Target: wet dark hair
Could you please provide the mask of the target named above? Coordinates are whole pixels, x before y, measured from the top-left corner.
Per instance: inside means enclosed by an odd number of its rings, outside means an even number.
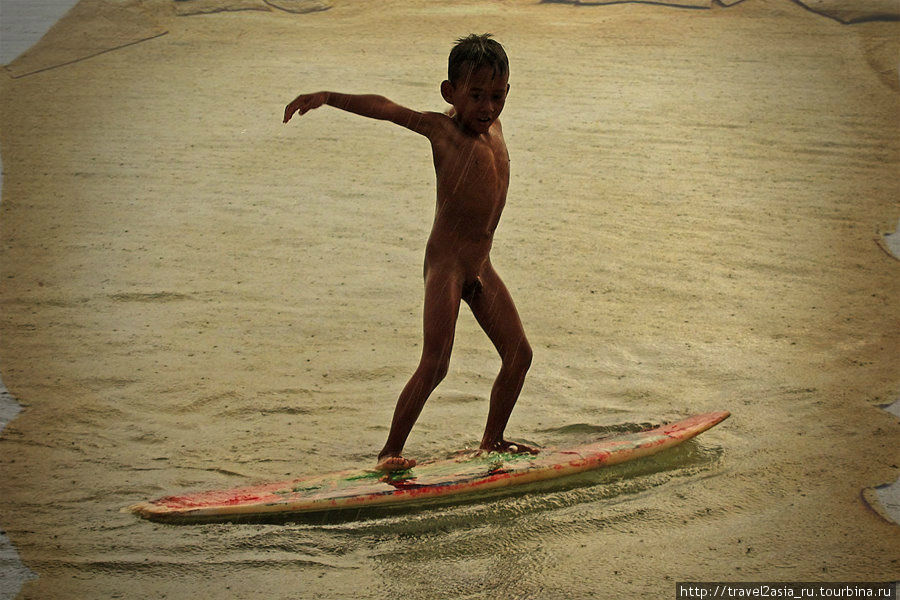
[[[464,75],[483,67],[490,67],[493,71],[495,77],[509,75],[509,65],[507,56],[501,44],[493,39],[490,33],[480,35],[474,34],[458,39],[449,56],[448,65],[448,78],[451,83],[456,83]]]

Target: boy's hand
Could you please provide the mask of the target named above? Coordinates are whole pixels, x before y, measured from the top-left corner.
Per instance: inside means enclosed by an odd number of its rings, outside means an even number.
[[[292,117],[296,113],[301,116],[310,110],[320,107],[326,102],[328,96],[327,92],[318,92],[311,94],[304,94],[299,96],[288,104],[285,109],[283,123],[287,123]]]

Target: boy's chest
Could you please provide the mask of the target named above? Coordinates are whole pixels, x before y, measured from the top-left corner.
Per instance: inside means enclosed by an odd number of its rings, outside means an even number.
[[[503,138],[498,136],[487,139],[464,139],[447,149],[443,157],[435,156],[439,179],[444,179],[445,183],[466,187],[473,185],[477,187],[486,187],[499,191],[507,188],[509,177],[509,157]]]

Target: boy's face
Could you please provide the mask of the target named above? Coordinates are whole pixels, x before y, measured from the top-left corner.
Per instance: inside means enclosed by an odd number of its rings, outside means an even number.
[[[465,130],[478,134],[487,133],[502,111],[509,90],[508,75],[498,75],[489,67],[483,67],[470,72],[454,84],[448,81],[443,82],[441,89],[444,99],[455,107],[456,117]]]

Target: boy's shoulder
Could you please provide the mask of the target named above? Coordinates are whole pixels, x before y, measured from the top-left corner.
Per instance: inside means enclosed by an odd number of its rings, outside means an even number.
[[[420,121],[416,127],[410,127],[425,136],[431,141],[432,145],[445,146],[455,146],[459,144],[462,131],[456,120],[446,113],[436,112],[420,112],[419,117]]]
[[[454,132],[458,130],[458,126],[450,111],[446,112],[424,112],[423,116],[431,122],[432,126],[436,127],[439,131],[446,132]]]

